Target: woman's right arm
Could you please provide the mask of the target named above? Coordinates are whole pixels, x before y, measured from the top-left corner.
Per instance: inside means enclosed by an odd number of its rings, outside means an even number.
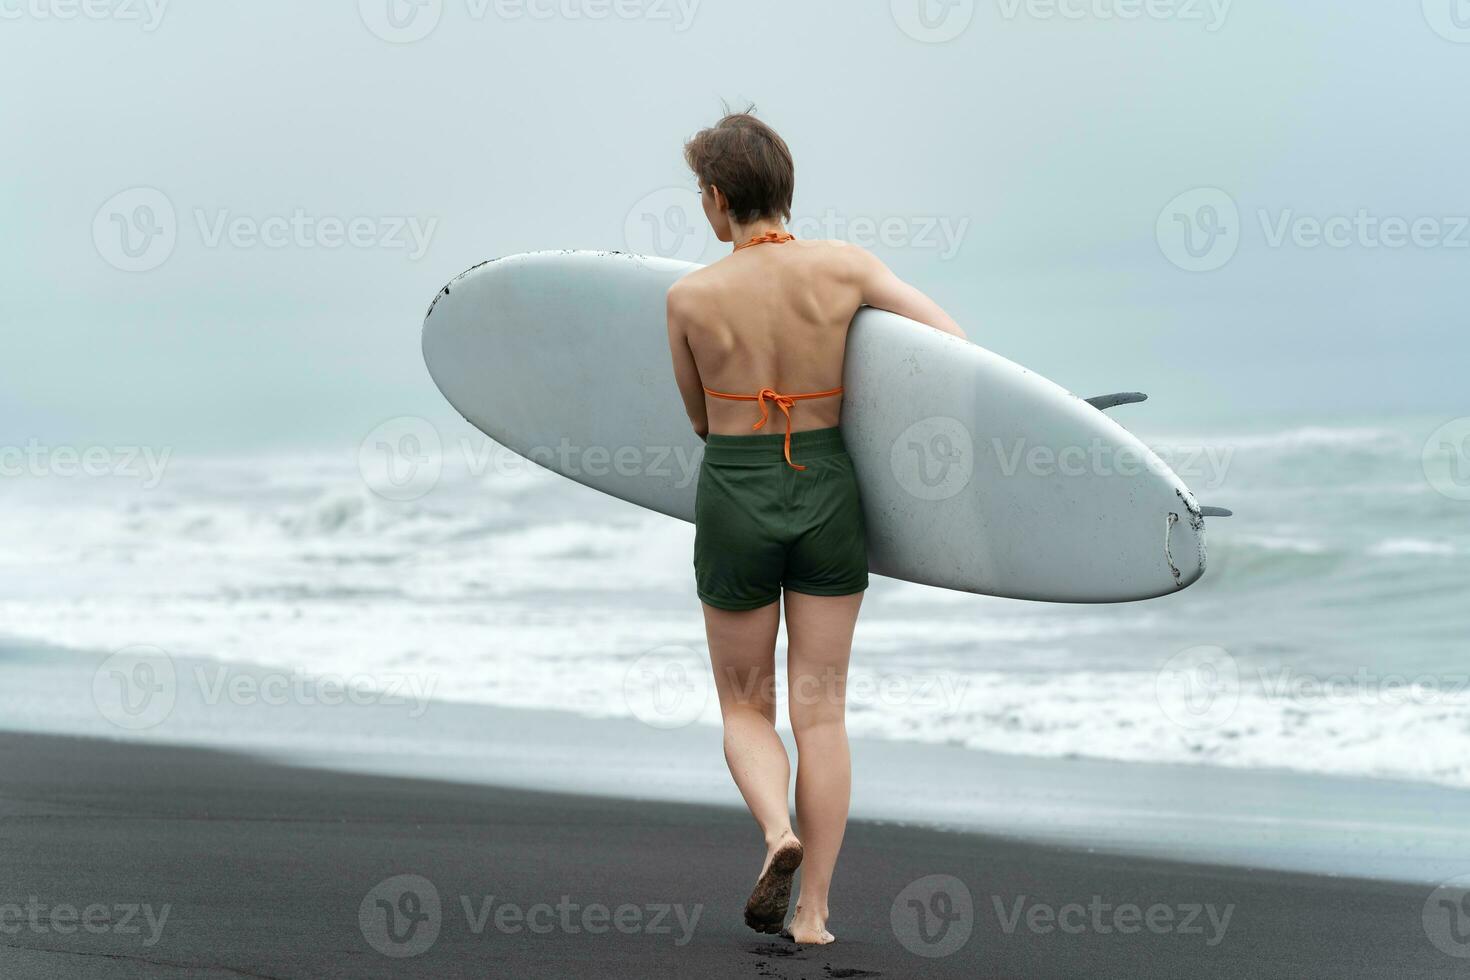
[[[900,279],[880,260],[865,249],[852,247],[862,304],[889,311],[935,328],[958,337],[967,339],[963,330],[944,309],[918,289]]]
[[[689,285],[681,280],[671,287],[666,299],[668,335],[675,380],[686,408],[686,413],[696,434],[703,440],[708,436],[708,420],[703,388],[697,365],[687,339],[687,328],[695,305],[686,294]]]

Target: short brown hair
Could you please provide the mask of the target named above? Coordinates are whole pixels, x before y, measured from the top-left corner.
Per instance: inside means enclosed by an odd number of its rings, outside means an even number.
[[[773,129],[755,117],[753,106],[743,112],[729,113],[712,127],[700,131],[685,144],[684,151],[687,164],[704,185],[718,187],[725,195],[732,215],[737,221],[746,222],[773,217],[790,218],[794,187],[794,165],[788,145]]]

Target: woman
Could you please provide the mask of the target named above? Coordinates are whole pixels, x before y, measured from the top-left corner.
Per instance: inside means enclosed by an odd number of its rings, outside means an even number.
[[[785,932],[797,943],[830,943],[828,893],[850,806],[850,765],[844,718],[846,674],[855,622],[868,580],[863,519],[855,476],[838,428],[847,327],[863,304],[886,309],[961,337],[964,333],[944,311],[862,249],[835,241],[795,241],[787,231],[795,176],[789,149],[779,135],[748,112],[729,115],[688,142],[684,153],[699,182],[704,211],[719,241],[736,244],[731,256],[682,278],[668,294],[668,328],[675,375],[692,427],[708,443],[697,487],[695,569],[724,727],[724,749],[730,771],[766,839],[765,861],[745,911],[746,924],[765,934],[783,931],[793,873],[804,868],[796,912]],[[796,795],[797,837],[788,812],[789,759],[775,729],[774,653],[783,595],[787,622],[789,713],[798,752]]]

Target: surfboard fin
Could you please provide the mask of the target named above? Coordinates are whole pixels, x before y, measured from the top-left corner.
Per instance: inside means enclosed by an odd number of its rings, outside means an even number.
[[[1121,392],[1084,399],[1091,405],[1100,410],[1106,410],[1116,406],[1137,403],[1147,400],[1147,395],[1140,392]]]
[[[1205,517],[1232,517],[1234,512],[1227,508],[1210,506],[1202,506],[1199,508],[1200,516]]]

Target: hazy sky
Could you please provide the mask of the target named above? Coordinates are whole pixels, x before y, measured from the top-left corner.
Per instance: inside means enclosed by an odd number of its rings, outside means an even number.
[[[880,0],[417,0],[0,0],[0,129],[6,143],[0,197],[0,441],[142,442],[219,448],[353,444],[382,419],[410,413],[451,420],[419,357],[419,324],[437,287],[479,259],[540,248],[615,248],[718,257],[690,214],[681,140],[717,117],[721,100],[753,101],[790,142],[798,162],[797,231],[863,242],[949,308],[977,341],[1085,395],[1134,387],[1151,392],[1150,418],[1190,425],[1355,420],[1393,413],[1465,414],[1468,340],[1470,14],[1461,0],[1347,4],[1322,0]]]

